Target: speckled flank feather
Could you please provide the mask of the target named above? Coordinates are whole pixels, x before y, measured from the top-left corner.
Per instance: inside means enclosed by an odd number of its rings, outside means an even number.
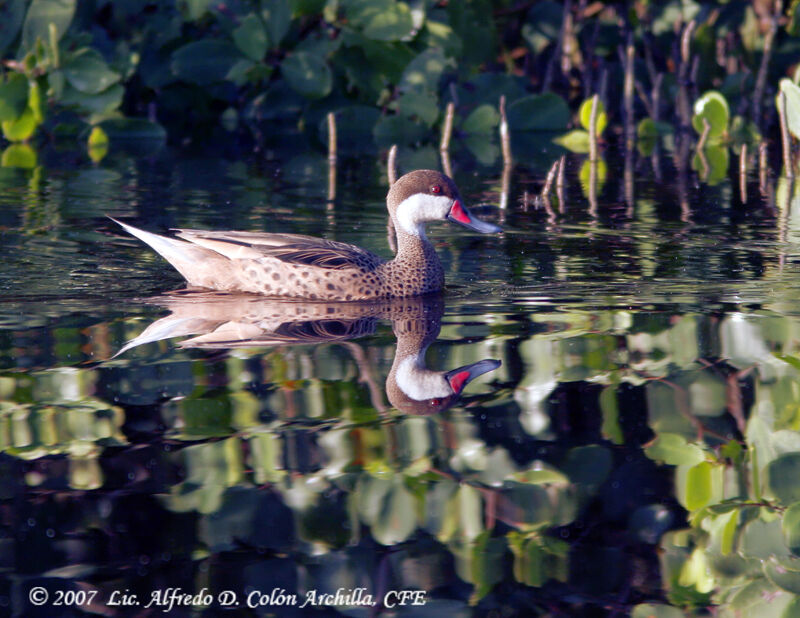
[[[397,229],[398,251],[394,260],[386,261],[369,251],[350,244],[300,235],[226,231],[176,230],[180,240],[150,233],[120,222],[126,230],[149,245],[171,263],[186,279],[189,285],[224,291],[242,291],[277,297],[291,297],[325,301],[354,300],[413,296],[438,291],[444,288],[444,272],[435,250],[425,236],[424,222],[446,219],[452,206],[461,201],[456,186],[447,176],[433,170],[417,170],[398,179],[387,194],[387,207]]]

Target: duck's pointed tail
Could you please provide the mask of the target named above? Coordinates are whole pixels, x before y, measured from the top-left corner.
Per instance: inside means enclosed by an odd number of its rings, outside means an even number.
[[[231,266],[230,260],[214,250],[185,241],[148,232],[125,223],[113,218],[108,217],[130,234],[138,238],[148,245],[170,263],[187,281],[191,285],[215,289],[226,289],[224,285],[226,273],[230,270]]]

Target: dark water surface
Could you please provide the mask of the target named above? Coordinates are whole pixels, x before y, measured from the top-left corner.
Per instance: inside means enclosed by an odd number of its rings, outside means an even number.
[[[800,607],[796,503],[800,502],[800,242],[790,186],[771,178],[763,193],[753,176],[744,201],[736,178],[712,186],[666,161],[636,160],[628,170],[612,159],[594,209],[580,187],[580,158],[568,160],[567,201],[554,218],[524,198],[539,191],[550,160],[514,168],[505,211],[497,208],[503,190],[500,169],[455,160],[455,178],[474,211],[505,228],[499,236],[478,236],[444,223],[428,228],[445,266],[448,289],[444,297],[365,306],[340,306],[176,294],[182,278],[158,256],[104,217],[110,215],[160,233],[173,226],[302,233],[355,243],[387,256],[384,161],[375,155],[339,161],[335,202],[328,202],[328,164],[322,153],[273,152],[244,161],[163,151],[145,156],[116,154],[95,167],[50,154],[36,170],[0,169],[0,601],[13,615],[142,615],[143,611],[214,615],[228,602],[240,615],[373,614],[384,603],[411,615],[629,615],[673,616],[666,604],[779,616]],[[461,396],[409,397],[450,371],[485,359],[503,362],[467,383]],[[439,166],[433,151],[400,152],[401,168]],[[160,318],[158,340],[113,355]],[[176,600],[174,592],[209,596]]]

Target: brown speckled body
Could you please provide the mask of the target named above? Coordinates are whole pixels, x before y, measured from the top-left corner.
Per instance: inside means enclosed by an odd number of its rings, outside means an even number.
[[[129,232],[144,241],[169,261],[186,279],[190,285],[216,290],[249,292],[268,296],[300,298],[325,301],[343,301],[415,296],[443,290],[444,271],[433,247],[425,235],[424,222],[449,218],[483,232],[500,229],[475,220],[463,209],[456,185],[446,176],[433,170],[417,170],[398,179],[387,194],[387,207],[397,233],[397,256],[388,262],[371,252],[353,245],[301,235],[225,231],[177,230],[180,240],[153,234],[119,222]],[[459,216],[454,220],[450,213],[455,207]]]

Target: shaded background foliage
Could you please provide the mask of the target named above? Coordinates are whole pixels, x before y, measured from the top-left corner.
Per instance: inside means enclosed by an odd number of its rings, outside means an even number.
[[[412,0],[263,0],[259,2],[200,0],[168,1],[10,0],[0,5],[0,50],[5,74],[0,90],[0,115],[6,140],[19,141],[30,138],[39,126],[51,135],[72,134],[86,126],[102,125],[105,132],[162,135],[155,124],[122,122],[119,116],[145,118],[164,126],[176,140],[212,128],[238,129],[258,142],[268,120],[305,128],[310,134],[325,133],[321,121],[326,112],[336,112],[344,142],[411,143],[430,140],[448,102],[456,102],[457,132],[463,138],[493,132],[499,120],[498,100],[505,95],[512,131],[565,131],[581,101],[597,92],[615,127],[621,124],[626,45],[632,46],[636,97],[635,117],[652,121],[639,130],[644,135],[690,124],[686,107],[707,90],[718,90],[738,121],[737,130],[752,138],[756,129],[745,130],[750,120],[762,131],[774,129],[776,118],[772,97],[779,77],[791,77],[799,53],[797,3],[672,1],[666,2],[522,2],[518,0]]]

